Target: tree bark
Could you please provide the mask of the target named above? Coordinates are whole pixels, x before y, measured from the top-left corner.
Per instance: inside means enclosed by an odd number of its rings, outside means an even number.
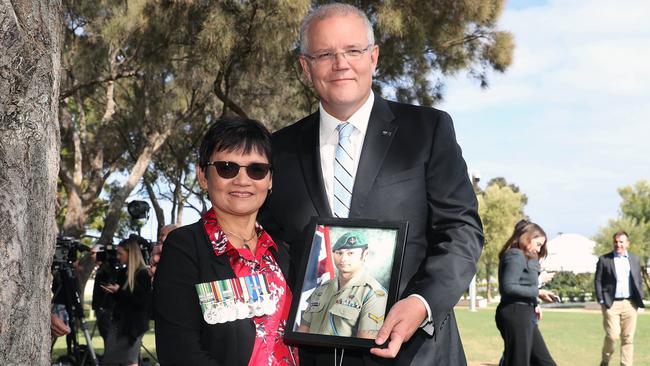
[[[164,211],[160,205],[159,201],[156,196],[153,184],[147,174],[145,174],[143,181],[147,192],[153,207],[156,217],[157,221],[157,225],[156,238],[160,237],[160,232],[165,223]]]
[[[15,2],[0,0],[0,116],[0,285],[0,365],[50,365],[50,316],[51,278],[50,269],[56,236],[55,209],[60,143],[58,114],[60,71],[60,56],[63,36],[61,2],[56,0],[35,0]]]

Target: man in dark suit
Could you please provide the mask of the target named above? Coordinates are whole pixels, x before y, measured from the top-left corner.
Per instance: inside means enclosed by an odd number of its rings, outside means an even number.
[[[345,350],[343,364],[356,365],[388,364],[407,365],[465,365],[466,361],[454,316],[453,309],[475,273],[483,242],[482,228],[477,212],[477,203],[455,135],[450,116],[443,111],[384,100],[371,91],[372,79],[380,51],[374,41],[372,27],[366,16],[355,7],[342,4],[329,4],[313,10],[304,20],[301,29],[301,66],[320,98],[319,111],[274,134],[274,191],[269,197],[262,221],[266,228],[292,244],[292,256],[300,256],[309,230],[308,224],[311,216],[363,218],[409,221],[409,228],[399,289],[400,299],[390,310],[376,339],[378,345],[389,339],[388,348],[373,348],[370,352]],[[301,348],[301,365],[331,365],[335,352],[331,349]]]
[[[633,339],[636,327],[637,309],[644,306],[643,301],[643,292],[641,268],[639,258],[628,251],[630,243],[628,235],[625,231],[619,231],[613,235],[613,251],[600,257],[597,264],[595,279],[595,288],[596,296],[601,306],[604,319],[603,323],[606,333],[602,352],[601,365],[607,365],[615,351],[616,340],[621,339],[621,365],[633,365]]]

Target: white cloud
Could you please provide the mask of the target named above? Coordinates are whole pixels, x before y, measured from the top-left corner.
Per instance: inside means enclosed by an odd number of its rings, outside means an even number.
[[[499,28],[514,32],[516,44],[513,66],[504,74],[491,75],[491,88],[481,91],[475,82],[461,79],[450,81],[442,108],[450,112],[456,121],[458,136],[470,169],[479,169],[486,181],[495,176],[504,176],[507,180],[518,184],[529,197],[528,213],[553,231],[573,231],[592,236],[598,228],[617,215],[619,199],[616,189],[640,179],[650,179],[650,73],[647,65],[650,55],[650,1],[566,1],[558,0],[534,7],[514,10],[506,9]]]

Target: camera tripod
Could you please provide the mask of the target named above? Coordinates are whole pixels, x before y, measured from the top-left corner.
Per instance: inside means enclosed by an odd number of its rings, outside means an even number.
[[[72,358],[72,361],[75,366],[90,365],[97,366],[99,363],[93,347],[87,325],[84,319],[84,313],[79,293],[80,293],[77,279],[70,263],[59,267],[54,271],[55,281],[58,281],[58,287],[56,288],[54,298],[56,298],[60,291],[63,295],[65,308],[70,318],[69,325],[71,332],[66,336],[67,352],[67,359]],[[77,327],[81,327],[87,345],[80,345],[77,334]]]

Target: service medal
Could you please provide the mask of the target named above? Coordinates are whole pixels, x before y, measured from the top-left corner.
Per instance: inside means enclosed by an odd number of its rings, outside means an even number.
[[[203,315],[205,320],[207,324],[213,325],[219,323],[220,318],[218,309],[214,308],[209,308],[205,310]]]

